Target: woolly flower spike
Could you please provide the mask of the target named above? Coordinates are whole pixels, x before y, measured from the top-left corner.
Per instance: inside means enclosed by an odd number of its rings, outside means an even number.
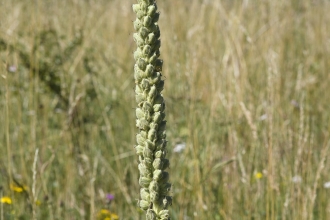
[[[163,61],[159,59],[161,42],[160,41],[160,31],[158,25],[159,14],[157,11],[157,6],[154,0],[137,0],[138,4],[133,4],[133,10],[136,14],[137,18],[134,22],[134,28],[137,32],[132,35],[137,45],[137,49],[134,53],[134,58],[136,62],[134,66],[135,87],[136,99],[138,106],[136,110],[136,125],[139,131],[136,137],[137,141],[136,152],[139,157],[139,164],[138,168],[140,172],[139,183],[141,187],[138,205],[140,208],[146,211],[147,220],[170,220],[167,208],[171,204],[172,200],[168,193],[171,187],[171,183],[168,183],[169,175],[165,170],[169,167],[169,161],[165,159],[166,153],[166,134],[165,129],[166,125],[165,116],[165,105],[163,97],[161,93],[164,87],[164,82],[161,78]]]

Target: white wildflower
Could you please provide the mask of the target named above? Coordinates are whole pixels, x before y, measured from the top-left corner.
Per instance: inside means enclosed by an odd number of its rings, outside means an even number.
[[[183,151],[186,147],[186,143],[178,143],[180,144],[176,144],[173,150],[174,152],[179,153]]]

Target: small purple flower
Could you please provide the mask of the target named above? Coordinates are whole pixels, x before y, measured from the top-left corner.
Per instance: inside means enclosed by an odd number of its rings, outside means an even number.
[[[17,70],[17,66],[13,65],[12,65],[8,67],[8,71],[11,73],[15,73]]]
[[[106,199],[109,204],[113,199],[114,201],[114,195],[109,193],[106,195]]]

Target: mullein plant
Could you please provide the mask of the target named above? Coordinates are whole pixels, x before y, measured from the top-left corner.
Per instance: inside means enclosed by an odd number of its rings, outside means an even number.
[[[164,80],[162,80],[162,69],[163,61],[159,59],[161,42],[160,39],[160,32],[158,24],[159,14],[157,11],[157,6],[155,0],[137,0],[138,3],[133,5],[133,10],[136,14],[137,18],[134,22],[134,28],[136,32],[133,36],[137,46],[134,56],[136,62],[134,66],[134,76],[136,85],[135,89],[137,105],[136,112],[136,125],[138,129],[136,152],[139,158],[139,163],[138,167],[140,172],[139,183],[140,187],[140,198],[138,205],[142,210],[146,211],[146,220],[170,220],[168,207],[172,202],[172,198],[168,196],[171,186],[169,182],[169,173],[165,171],[169,166],[169,161],[166,157],[166,135],[165,106],[164,99],[161,93],[164,87]]]

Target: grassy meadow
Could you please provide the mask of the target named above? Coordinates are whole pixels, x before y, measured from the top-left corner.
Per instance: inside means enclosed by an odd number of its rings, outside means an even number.
[[[160,16],[159,24],[161,31],[161,57],[164,61],[163,74],[165,81],[164,95],[166,106],[169,170],[172,187],[173,204],[170,210],[172,219],[249,220],[325,220],[330,219],[330,36],[330,2],[325,0],[188,0],[157,0]],[[133,39],[133,21],[135,17],[131,5],[136,1],[110,0],[0,0],[0,198],[0,220],[28,220],[32,219],[73,220],[145,219],[145,214],[136,207],[139,194],[137,159],[134,148],[136,141],[134,81],[133,72],[135,43]]]

